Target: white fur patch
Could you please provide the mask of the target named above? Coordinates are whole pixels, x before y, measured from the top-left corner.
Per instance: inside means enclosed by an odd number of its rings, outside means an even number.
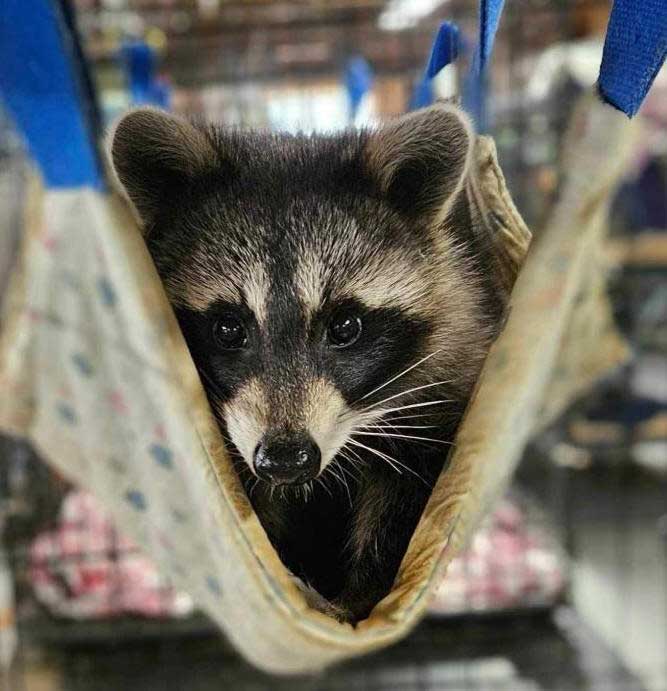
[[[186,306],[197,311],[204,312],[214,303],[221,300],[233,304],[241,304],[243,297],[259,323],[265,325],[267,317],[267,308],[270,285],[264,267],[258,262],[254,262],[249,269],[243,271],[243,275],[224,276],[220,274],[215,274],[196,263],[190,269],[184,276],[177,275],[169,278],[164,282],[172,304]]]
[[[347,440],[352,429],[346,420],[349,409],[339,391],[330,383],[323,379],[318,379],[308,385],[304,405],[304,421],[307,430],[319,447],[321,454],[321,471],[331,462],[338,451]]]
[[[166,285],[172,303],[185,305],[192,309],[203,312],[207,310],[215,301],[222,300],[233,304],[239,302],[239,291],[229,282],[219,277],[211,275],[202,276],[200,280],[193,280],[192,276],[188,275],[185,280],[167,280]]]
[[[382,415],[381,410],[376,413],[368,411],[362,414],[350,408],[334,385],[323,379],[318,379],[309,385],[304,406],[306,427],[309,433],[319,446],[321,453],[321,472],[327,467],[350,439],[352,433],[361,426],[369,423]]]
[[[399,251],[378,255],[365,266],[363,272],[349,277],[346,288],[350,295],[356,298],[370,308],[384,308],[395,307],[406,313],[421,313],[424,301],[429,299],[430,286],[424,273],[416,264],[408,259]]]
[[[368,424],[371,420],[368,413],[360,415],[348,407],[342,396],[333,384],[323,379],[317,379],[306,385],[303,407],[297,419],[273,420],[274,424],[291,426],[296,430],[303,428],[318,445],[322,458],[320,472],[330,463],[349,439],[353,431],[362,424]],[[258,380],[253,379],[243,386],[233,398],[225,404],[222,410],[230,437],[247,464],[254,473],[254,451],[266,433],[270,431],[266,397]]]
[[[249,270],[244,282],[243,290],[246,301],[249,307],[253,312],[257,321],[260,325],[265,324],[267,319],[267,307],[269,295],[269,281],[263,266],[259,263],[255,263]]]
[[[339,274],[342,261],[337,262],[334,254],[326,264],[315,252],[305,252],[299,260],[294,281],[296,291],[307,318],[311,319],[322,306],[325,286],[329,283],[333,291],[331,298],[334,302],[352,298],[357,299],[370,309],[395,307],[405,312],[421,314],[423,310],[423,304],[429,300],[431,286],[423,266],[406,256],[404,252],[398,249],[392,252],[379,253],[369,258],[360,270],[342,275]]]
[[[256,379],[252,379],[244,385],[234,397],[223,406],[223,414],[231,440],[238,449],[250,469],[254,472],[254,451],[267,430],[267,404],[260,385]]]
[[[313,252],[307,252],[299,259],[295,275],[295,285],[299,299],[304,309],[307,319],[310,320],[322,304],[325,274],[325,269],[318,255]]]

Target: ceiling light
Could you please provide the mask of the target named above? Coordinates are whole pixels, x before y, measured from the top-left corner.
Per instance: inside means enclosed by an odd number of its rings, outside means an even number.
[[[378,20],[378,24],[381,29],[389,31],[397,31],[413,27],[417,25],[421,19],[427,16],[440,6],[446,4],[450,0],[389,0]]]

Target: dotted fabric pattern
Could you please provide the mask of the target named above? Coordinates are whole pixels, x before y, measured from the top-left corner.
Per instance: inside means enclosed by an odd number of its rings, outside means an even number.
[[[2,336],[0,426],[32,440],[43,455],[71,480],[92,490],[123,528],[196,603],[220,623],[235,621],[229,632],[259,665],[265,644],[273,650],[284,650],[283,634],[268,627],[264,637],[257,635],[257,621],[242,612],[263,609],[279,586],[267,572],[265,588],[257,588],[248,568],[258,559],[246,544],[244,559],[235,553],[236,535],[262,534],[238,491],[238,500],[225,496],[209,454],[219,443],[206,403],[183,344],[171,344],[180,336],[135,224],[115,201],[90,189],[34,193],[26,230],[26,250],[7,303]],[[180,345],[179,360],[185,363],[186,380],[171,360]],[[235,492],[235,472],[228,466],[229,491]],[[218,451],[216,465],[226,464],[227,458]],[[294,664],[286,654],[283,661],[290,669]],[[128,256],[141,265],[131,268]]]

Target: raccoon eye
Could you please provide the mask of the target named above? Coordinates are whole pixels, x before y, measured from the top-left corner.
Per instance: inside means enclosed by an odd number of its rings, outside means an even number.
[[[348,312],[344,312],[335,315],[329,324],[327,332],[328,340],[334,347],[341,348],[349,346],[357,341],[362,331],[362,324],[361,320],[357,315]]]
[[[213,329],[213,335],[216,342],[220,347],[229,350],[235,350],[243,348],[246,344],[248,340],[246,330],[243,323],[240,318],[232,314],[222,315],[214,324]]]

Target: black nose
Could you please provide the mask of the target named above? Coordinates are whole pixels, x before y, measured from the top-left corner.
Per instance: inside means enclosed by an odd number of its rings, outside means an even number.
[[[267,438],[255,449],[254,462],[255,471],[259,477],[274,484],[299,484],[307,482],[317,476],[320,468],[321,453],[317,445],[308,435],[300,435],[292,437]]]

